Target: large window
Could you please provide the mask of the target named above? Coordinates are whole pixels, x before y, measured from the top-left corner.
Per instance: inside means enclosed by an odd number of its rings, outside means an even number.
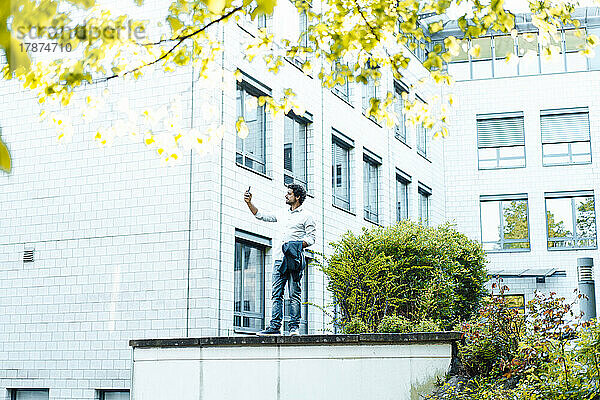
[[[543,158],[543,162],[544,166],[555,165],[582,164],[591,163],[591,153],[590,136],[589,115],[587,106],[579,108],[554,110],[542,110],[540,114]]]
[[[49,400],[49,389],[11,389],[10,392],[11,395],[10,400]]]
[[[430,199],[432,192],[430,188],[420,183],[418,187],[419,209],[419,222],[424,225],[430,225]]]
[[[404,104],[405,100],[401,95],[407,91],[399,82],[395,82],[394,87],[394,94],[395,98],[394,103],[394,111],[397,117],[398,121],[398,125],[395,126],[395,137],[404,143],[407,143],[407,135],[406,118],[404,112]]]
[[[596,235],[595,208],[593,192],[586,191],[584,192],[571,192],[545,193],[547,229],[547,245],[548,249],[576,249],[581,248],[585,249],[596,248]]]
[[[411,181],[411,177],[401,171],[397,170],[396,173],[396,187],[397,209],[397,221],[408,219],[409,215],[409,209],[408,211],[409,201],[408,203],[409,195],[409,185]]]
[[[514,195],[512,196],[480,196],[482,244],[485,251],[522,251],[530,249],[528,218],[528,201],[526,195]]]
[[[364,218],[375,223],[379,223],[378,207],[379,183],[378,171],[381,164],[381,158],[369,152],[365,148],[365,152],[363,156],[363,178]]]
[[[284,184],[298,183],[307,188],[308,179],[307,166],[308,162],[307,151],[307,121],[292,114],[285,116],[284,129]]]
[[[235,248],[234,281],[234,328],[242,330],[255,331],[263,329],[264,323],[264,247],[244,241],[236,239]]]
[[[332,139],[332,182],[333,204],[346,210],[350,210],[350,152],[352,147],[349,143],[334,136]]]
[[[525,166],[525,152],[524,129],[523,112],[515,112],[513,113],[485,114],[477,115],[478,158],[479,162],[479,169],[515,168]]]
[[[237,117],[243,117],[248,127],[249,133],[247,138],[243,139],[237,136],[236,141],[236,162],[264,174],[266,171],[266,116],[264,106],[259,106],[257,100],[261,93],[248,85],[243,83],[237,84]]]

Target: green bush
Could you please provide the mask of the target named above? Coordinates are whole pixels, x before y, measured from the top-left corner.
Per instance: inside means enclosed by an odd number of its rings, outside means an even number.
[[[360,236],[349,231],[337,242],[332,244],[334,252],[321,266],[328,279],[328,286],[340,311],[339,323],[343,326],[358,318],[366,325],[369,332],[375,332],[385,316],[396,315],[412,321],[430,320],[439,321],[440,329],[450,329],[460,321],[471,317],[485,292],[483,286],[487,278],[485,267],[485,256],[480,244],[466,237],[448,224],[437,227],[427,227],[411,221],[402,221],[394,226],[363,230]]]
[[[441,330],[441,329],[438,323],[432,320],[425,319],[425,320],[418,321],[416,325],[415,324],[412,331],[415,332],[437,332]]]
[[[355,319],[346,324],[343,328],[345,333],[348,334],[355,334],[364,333],[368,331],[368,329],[365,323],[359,319]]]
[[[378,326],[377,332],[384,333],[405,333],[412,332],[412,327],[413,323],[407,319],[403,317],[393,316],[384,316]]]

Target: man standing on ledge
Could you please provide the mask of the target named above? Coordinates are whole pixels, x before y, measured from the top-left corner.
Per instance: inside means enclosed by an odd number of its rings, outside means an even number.
[[[300,301],[301,297],[301,280],[303,268],[305,263],[302,249],[314,245],[316,228],[313,218],[303,209],[302,205],[306,197],[306,190],[302,186],[295,184],[290,184],[285,195],[286,204],[290,206],[285,215],[279,216],[259,211],[252,203],[252,194],[248,191],[244,193],[244,199],[253,215],[260,220],[268,222],[280,222],[280,243],[274,246],[274,264],[272,282],[272,297],[273,305],[270,326],[256,334],[260,336],[281,334],[280,329],[282,322],[282,313],[284,288],[287,281],[290,298],[290,317],[289,330],[290,336],[299,335],[299,326],[301,315]]]

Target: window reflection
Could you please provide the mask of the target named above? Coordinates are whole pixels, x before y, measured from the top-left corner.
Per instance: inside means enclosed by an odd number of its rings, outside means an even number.
[[[529,249],[528,216],[528,205],[527,200],[507,200],[491,201],[481,201],[481,219],[482,241],[484,250],[490,251],[522,249]]]
[[[580,197],[546,198],[546,210],[548,241],[548,248],[591,248],[596,247],[596,233],[594,196],[582,196]]]

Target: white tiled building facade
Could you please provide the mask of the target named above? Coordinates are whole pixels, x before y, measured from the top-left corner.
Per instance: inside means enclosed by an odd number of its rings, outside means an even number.
[[[566,271],[566,277],[550,276],[540,288],[563,288],[566,293],[576,286],[574,267],[578,256],[595,256],[595,249],[550,251],[546,247],[544,193],[563,191],[599,191],[596,172],[600,108],[593,101],[600,85],[600,71],[458,81],[453,90],[456,101],[450,138],[436,141],[409,126],[405,138],[363,116],[363,87],[352,84],[335,92],[321,87],[320,81],[287,62],[277,76],[243,60],[240,43],[252,33],[253,26],[243,22],[225,28],[223,68],[243,71],[242,82],[228,81],[223,91],[210,91],[197,86],[192,68],[183,68],[172,74],[153,73],[137,82],[110,82],[111,97],[128,97],[136,110],[167,105],[174,95],[180,98],[184,109],[181,126],[203,128],[202,106],[213,103],[222,122],[229,127],[221,143],[209,155],[187,154],[180,164],[165,168],[143,144],[122,139],[104,150],[94,144],[95,129],[83,121],[77,124],[71,144],[56,144],[56,132],[38,120],[38,101],[12,81],[0,82],[2,139],[8,144],[13,158],[13,173],[0,175],[0,360],[0,399],[128,399],[131,352],[128,339],[224,335],[261,328],[269,319],[272,246],[277,234],[270,224],[253,219],[243,200],[243,193],[250,185],[258,210],[284,209],[285,174],[306,184],[309,194],[305,206],[317,224],[317,239],[312,251],[328,254],[329,244],[349,229],[393,224],[398,218],[427,219],[430,225],[455,220],[459,230],[481,241],[480,202],[488,196],[527,194],[529,251],[489,253],[490,269],[555,268]],[[588,106],[591,136],[591,164],[542,167],[539,110]],[[477,115],[503,112],[523,112],[526,167],[518,169],[478,170]],[[279,98],[291,86],[307,109],[304,118],[245,114],[252,133],[242,145],[233,125],[247,103],[238,99],[267,93]],[[304,300],[326,308],[331,301],[321,272],[311,265],[304,280]],[[302,328],[306,333],[322,333],[333,329],[320,308],[304,306]],[[377,90],[383,93],[412,84],[426,73],[418,63],[412,63],[402,83],[385,74]],[[265,22],[274,32],[288,30],[298,18],[292,4],[280,4],[273,18]],[[513,291],[530,295],[535,286],[535,278],[517,280]],[[107,125],[119,117],[117,105],[94,122]],[[426,101],[433,94],[424,89],[417,94]],[[82,89],[101,94],[105,85]],[[76,122],[79,111],[76,104],[70,109]],[[364,188],[365,174],[370,177],[370,188]]]

